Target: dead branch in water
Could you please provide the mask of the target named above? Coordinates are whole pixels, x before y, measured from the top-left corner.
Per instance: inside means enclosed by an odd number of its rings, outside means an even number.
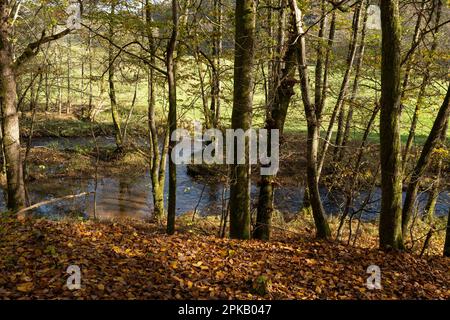
[[[44,205],[50,204],[56,202],[64,200],[72,199],[84,196],[90,194],[95,193],[93,192],[84,192],[79,194],[73,195],[69,195],[44,201],[37,203],[25,208],[21,209],[15,213],[17,214],[21,214],[27,211],[29,211],[33,209],[35,209]]]

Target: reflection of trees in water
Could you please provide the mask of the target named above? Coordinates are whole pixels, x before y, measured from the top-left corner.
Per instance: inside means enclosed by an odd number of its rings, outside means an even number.
[[[126,203],[128,198],[129,193],[130,195],[129,188],[129,183],[124,180],[123,178],[119,178],[119,185],[118,200],[119,212],[120,216],[124,216],[127,215],[127,207]]]
[[[127,176],[111,176],[99,179],[97,202],[99,215],[137,216],[149,213],[153,207],[148,175],[134,180]],[[206,186],[197,209],[199,213],[203,215],[220,214],[222,207],[222,196],[224,183],[218,179],[212,179],[199,181],[189,177],[186,182],[191,188],[190,192],[179,191],[177,204],[178,214],[193,210],[199,201],[202,189]],[[44,200],[93,190],[94,179],[69,178],[65,177],[33,181],[28,183],[27,187],[31,204]],[[58,202],[44,206],[35,212],[36,214],[53,216],[61,216],[74,213],[87,215],[93,212],[94,197],[92,195]],[[276,188],[275,193],[274,206],[280,211],[289,214],[298,213],[302,206],[303,186],[281,186]],[[364,190],[359,191],[355,197],[351,212],[361,212],[363,220],[373,220],[378,216],[379,212],[381,194],[379,188],[376,188],[367,203],[364,203],[369,192]],[[322,187],[320,191],[326,212],[337,216],[341,212],[345,198],[340,190],[334,189],[330,191]],[[435,215],[442,216],[447,215],[450,205],[450,195],[448,190],[439,193],[435,209]],[[420,193],[417,200],[418,210],[422,212],[429,196],[429,189]],[[253,184],[251,196],[255,199],[258,187]],[[5,200],[0,198],[0,207],[5,208]],[[180,170],[179,174],[187,176],[187,173]],[[228,197],[227,191],[224,197]]]

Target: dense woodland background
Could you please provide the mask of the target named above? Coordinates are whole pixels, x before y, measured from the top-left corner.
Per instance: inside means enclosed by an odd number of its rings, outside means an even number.
[[[147,250],[177,255],[156,260],[175,273],[175,285],[161,284],[154,294],[130,291],[131,296],[106,296],[112,298],[184,298],[213,297],[256,298],[252,294],[274,298],[303,298],[288,282],[311,291],[307,298],[410,298],[449,298],[449,263],[450,249],[450,162],[448,124],[450,115],[449,58],[449,6],[445,0],[341,0],[300,1],[294,0],[97,0],[72,2],[55,0],[0,0],[0,84],[3,210],[0,245],[6,260],[1,262],[10,275],[0,279],[0,290],[6,297],[67,295],[59,291],[42,292],[36,275],[13,275],[18,259],[13,253],[20,243],[33,253],[20,263],[36,268],[31,257],[43,252],[58,260],[69,249],[62,262],[73,260],[73,240],[88,235],[105,241],[93,247],[83,243],[77,254],[97,251],[109,256],[108,242],[116,254],[136,260]],[[176,143],[168,138],[180,126],[192,131],[193,120],[202,122],[204,129],[279,129],[281,133],[280,172],[275,176],[260,176],[258,165],[188,165],[188,183],[168,155]],[[277,268],[306,279],[310,276],[293,265],[295,261],[318,272],[340,272],[334,261],[341,266],[358,264],[348,256],[365,257],[385,262],[393,278],[382,296],[360,290],[352,283],[334,287],[315,280],[301,285],[270,273]],[[179,275],[187,261],[183,253],[203,245],[215,252],[208,262],[247,264],[246,249],[255,264],[266,259],[259,253],[267,251],[266,267],[248,266],[251,280],[233,266],[218,270],[203,260],[191,263],[199,275],[215,269],[216,281],[209,291],[194,281]],[[106,179],[120,179],[117,209],[104,207],[99,190]],[[122,202],[128,200],[148,204],[144,221],[110,222],[100,219],[134,215]],[[85,198],[92,208],[89,221],[62,220],[71,205]],[[95,299],[105,294],[105,285],[93,280],[80,295]],[[150,201],[128,191],[142,175],[149,179],[139,192],[148,192]],[[218,207],[201,206],[205,188],[211,191]],[[69,241],[65,248],[39,244],[44,235],[51,244],[59,238]],[[395,266],[415,264],[414,271],[402,269],[402,280],[395,279]],[[199,183],[201,192],[190,198],[181,196]],[[284,202],[301,204],[294,212],[281,209]],[[68,180],[90,180],[71,189]],[[427,263],[434,267],[431,279],[424,276]],[[72,20],[74,12],[67,8],[80,8],[80,19]],[[408,286],[413,275],[426,281]],[[251,283],[248,297],[241,285],[247,280]],[[228,242],[225,238],[263,242]],[[136,241],[134,249],[124,249],[129,241]],[[154,286],[159,286],[162,279],[151,277]],[[114,233],[123,233],[119,240],[110,238]],[[156,263],[146,255],[142,263]],[[61,147],[62,136],[71,147]],[[330,207],[328,198],[339,194]],[[283,245],[290,246],[290,255],[283,251]],[[283,199],[287,189],[296,191]],[[276,266],[284,258],[286,265]]]

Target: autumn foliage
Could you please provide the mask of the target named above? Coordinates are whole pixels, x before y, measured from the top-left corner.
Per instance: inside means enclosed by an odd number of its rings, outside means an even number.
[[[0,218],[0,297],[7,299],[252,299],[450,299],[449,259],[437,256],[420,257],[411,254],[385,253],[378,250],[347,246],[338,242],[318,242],[310,234],[290,236],[277,235],[273,242],[245,241],[222,239],[212,236],[198,235],[186,229],[172,236],[164,235],[164,228],[138,221],[51,221],[44,219],[32,219]],[[366,288],[367,267],[372,264],[380,266],[382,273],[382,290],[370,290]],[[66,285],[68,265],[79,265],[81,269],[81,289],[70,291]]]

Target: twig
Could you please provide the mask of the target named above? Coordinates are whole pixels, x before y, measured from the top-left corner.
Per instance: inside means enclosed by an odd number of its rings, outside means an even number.
[[[202,199],[203,195],[206,185],[207,184],[204,184],[198,201],[194,209],[193,215],[192,218],[192,222],[194,222],[196,213],[199,205]]]

